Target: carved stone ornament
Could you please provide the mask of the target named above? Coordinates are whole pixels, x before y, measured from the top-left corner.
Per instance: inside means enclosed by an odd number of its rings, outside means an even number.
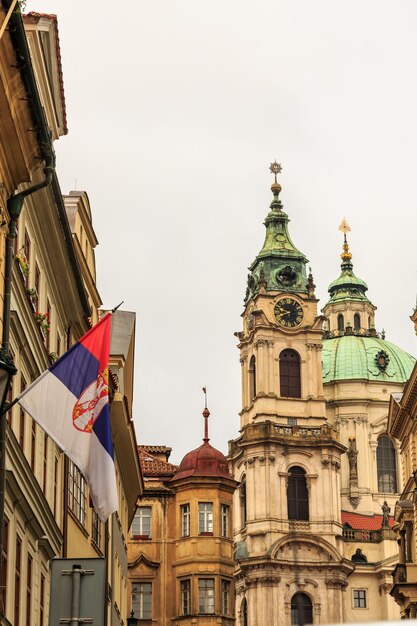
[[[358,478],[357,465],[357,459],[358,453],[356,445],[356,438],[349,438],[349,445],[347,453],[348,458],[349,462],[350,478],[350,482],[357,485]]]
[[[352,507],[355,509],[359,506],[361,499],[360,495],[355,497],[349,496],[348,495],[348,499]]]
[[[297,274],[293,267],[287,264],[286,266],[277,271],[276,277],[277,283],[286,286],[291,286],[295,284],[297,280]]]
[[[375,356],[375,361],[376,365],[381,372],[385,371],[388,365],[390,360],[389,356],[385,350],[380,350]]]

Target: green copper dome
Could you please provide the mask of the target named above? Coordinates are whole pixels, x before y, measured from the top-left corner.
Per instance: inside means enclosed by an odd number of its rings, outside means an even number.
[[[279,197],[281,186],[275,181],[271,188],[274,196],[269,212],[264,222],[266,229],[265,240],[261,250],[249,268],[247,288],[245,299],[245,304],[262,289],[266,291],[308,293],[308,286],[306,272],[307,257],[294,246],[288,231],[289,216],[283,211],[283,207]]]
[[[365,293],[368,289],[367,284],[361,279],[356,276],[353,271],[353,265],[351,261],[352,254],[350,254],[348,245],[345,236],[345,241],[343,246],[344,250],[341,256],[342,257],[341,272],[340,276],[330,284],[328,290],[330,294],[330,298],[329,303],[333,303],[347,300],[352,301],[363,301],[370,302]]]
[[[323,384],[341,380],[362,379],[379,382],[405,383],[410,376],[416,360],[409,354],[394,344],[376,337],[352,335],[323,340],[322,367]]]

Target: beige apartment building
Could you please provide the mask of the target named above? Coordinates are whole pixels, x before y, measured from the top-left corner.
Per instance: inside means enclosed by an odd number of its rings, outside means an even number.
[[[12,263],[10,336],[9,350],[17,369],[9,396],[11,400],[75,342],[98,320],[101,301],[96,285],[94,250],[97,240],[93,230],[91,209],[86,192],[73,192],[63,199],[55,171],[54,141],[67,132],[66,115],[57,20],[56,16],[34,13],[24,16],[15,10],[0,42],[0,254],[5,259],[5,242],[20,192],[26,193],[17,224]],[[49,560],[55,556],[107,558],[108,579],[105,613],[106,624],[119,625],[126,623],[128,607],[127,535],[142,485],[132,415],[135,326],[135,314],[118,311],[113,318],[111,349],[111,412],[119,502],[119,508],[106,525],[101,524],[90,505],[87,485],[82,475],[35,422],[16,405],[8,414],[6,468],[5,523],[2,546],[3,585],[1,597],[1,624],[45,626],[48,622],[50,585]],[[0,312],[3,324],[5,264],[0,262]],[[0,5],[0,24],[4,21],[10,3],[6,0]]]

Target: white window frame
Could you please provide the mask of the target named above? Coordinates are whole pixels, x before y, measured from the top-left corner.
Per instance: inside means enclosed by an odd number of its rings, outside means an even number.
[[[134,582],[132,585],[132,608],[134,615],[137,619],[141,619],[152,620],[152,582]]]
[[[190,535],[190,505],[191,504],[188,503],[181,505],[181,536],[184,537],[189,537]]]
[[[131,532],[132,538],[138,537],[145,538],[151,538],[152,534],[152,506],[140,506],[137,507],[131,528]]]
[[[87,485],[84,477],[78,468],[71,460],[69,460],[68,483],[68,505],[69,509],[84,528],[86,524],[87,492]]]
[[[180,581],[181,610],[181,615],[186,616],[191,615],[191,583],[190,579],[187,579]]]
[[[213,502],[199,502],[199,518],[198,520],[199,534],[203,534],[208,533],[213,534]]]
[[[200,615],[213,615],[215,612],[215,583],[214,578],[198,578],[198,611]]]
[[[231,584],[229,580],[222,579],[221,584],[221,590],[222,614],[229,617],[230,609],[230,594]]]
[[[229,530],[230,522],[229,518],[230,514],[230,509],[229,505],[221,504],[221,516],[220,514],[221,525],[220,532],[221,536],[226,538],[229,537]]]

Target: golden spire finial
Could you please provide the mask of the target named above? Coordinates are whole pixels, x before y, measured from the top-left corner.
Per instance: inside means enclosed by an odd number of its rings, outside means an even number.
[[[347,240],[346,234],[351,231],[351,230],[345,218],[344,217],[338,229],[344,233],[343,253],[342,251],[341,257],[343,261],[350,261],[352,257],[352,255],[349,251],[349,246]]]
[[[279,193],[282,189],[281,185],[277,182],[277,174],[282,172],[282,167],[280,163],[277,163],[276,158],[274,162],[270,164],[270,166],[269,170],[273,173],[275,178],[274,182],[271,187],[272,192],[273,191],[274,195]]]

